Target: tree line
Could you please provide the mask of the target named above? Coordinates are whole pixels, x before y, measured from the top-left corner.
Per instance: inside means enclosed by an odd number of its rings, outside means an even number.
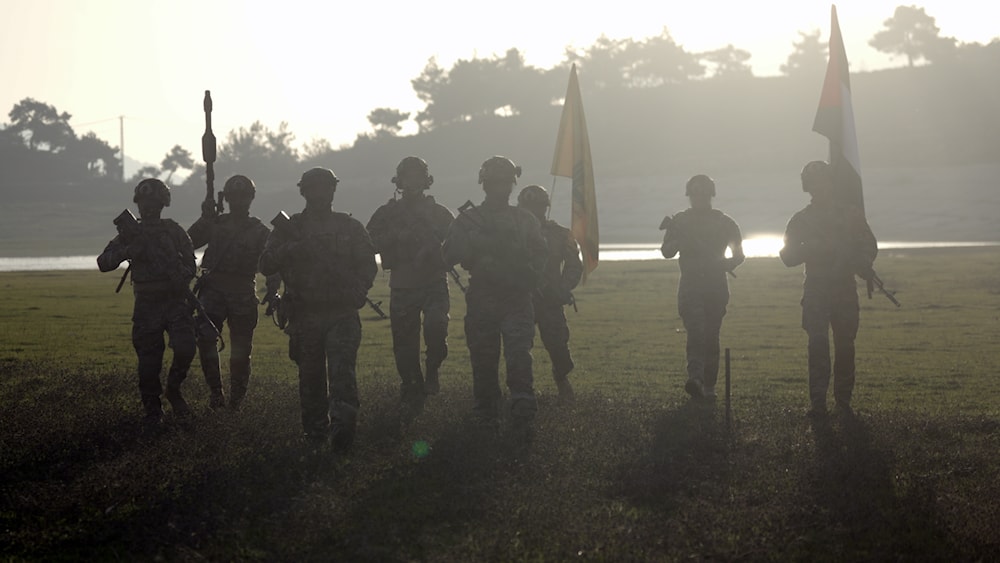
[[[677,43],[665,27],[659,35],[642,39],[613,39],[603,35],[586,48],[567,47],[562,62],[549,70],[528,65],[518,48],[487,58],[460,59],[446,70],[432,57],[410,86],[425,106],[413,118],[422,134],[486,118],[540,115],[551,110],[561,96],[570,65],[578,65],[583,88],[599,96],[701,81],[733,81],[754,78],[749,63],[751,53],[731,45],[705,52],[689,52]],[[141,168],[132,178],[123,178],[118,150],[91,132],[78,137],[69,123],[71,115],[30,97],[18,102],[8,114],[11,121],[0,128],[0,169],[4,170],[5,183],[19,184],[44,182],[71,185],[123,181],[130,185],[142,177],[159,176],[170,184],[176,172],[187,172],[186,184],[192,187],[203,185],[204,166],[179,144],[172,147],[158,165]],[[321,138],[296,149],[294,135],[283,122],[274,130],[258,121],[230,132],[220,144],[216,172],[221,178],[239,172],[261,179],[265,185],[280,183],[295,177],[304,163],[317,162],[339,151]],[[959,43],[954,37],[942,37],[933,17],[917,6],[900,6],[868,43],[881,52],[903,57],[911,67],[923,61],[932,64],[985,58],[996,51],[997,40],[987,46],[976,43]],[[819,80],[826,67],[827,49],[819,31],[801,32],[781,70],[787,77]],[[410,113],[386,107],[373,109],[367,117],[373,131],[357,135],[354,149],[398,136]]]

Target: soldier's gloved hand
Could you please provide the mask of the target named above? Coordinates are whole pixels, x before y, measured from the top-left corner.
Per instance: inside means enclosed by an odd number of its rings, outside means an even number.
[[[280,303],[280,295],[276,292],[272,293],[268,293],[261,299],[260,304],[267,304],[267,307],[265,311],[265,315],[272,316],[275,311]]]
[[[574,298],[570,290],[566,289],[561,289],[561,297],[560,302],[564,305],[570,305],[574,302]]]
[[[213,219],[217,217],[217,212],[215,202],[211,199],[206,198],[201,205],[201,217],[207,219]]]
[[[118,224],[117,229],[119,238],[124,245],[129,245],[137,238],[138,234],[135,230],[126,228]]]
[[[873,268],[872,264],[863,264],[858,267],[856,272],[859,277],[868,282],[871,282],[875,276],[875,272]]]

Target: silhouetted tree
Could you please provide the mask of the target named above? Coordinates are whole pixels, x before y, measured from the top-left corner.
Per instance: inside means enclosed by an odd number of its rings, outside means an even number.
[[[303,145],[301,152],[301,161],[304,162],[320,159],[330,154],[334,150],[329,141],[323,138],[315,138]]]
[[[54,106],[37,101],[30,97],[22,100],[14,106],[8,115],[11,120],[9,128],[11,132],[21,135],[31,150],[47,149],[49,152],[56,153],[66,148],[76,138],[68,122],[71,118],[70,114],[65,112],[59,113]]]
[[[624,56],[619,59],[628,65],[629,85],[641,87],[681,82],[703,76],[707,70],[699,61],[697,55],[688,52],[675,42],[668,30],[664,28],[659,36],[652,37],[640,42],[630,42],[626,44]]]
[[[434,121],[432,114],[432,106],[446,79],[446,71],[438,65],[435,57],[431,57],[428,61],[420,75],[411,81],[411,85],[417,96],[425,105],[425,109],[417,114],[415,118],[421,131],[427,130],[433,127]]]
[[[821,31],[817,29],[810,33],[799,31],[799,41],[793,44],[794,50],[788,57],[787,62],[780,66],[780,71],[787,76],[796,76],[822,74],[828,62],[828,45],[821,41]]]
[[[753,76],[751,67],[748,63],[751,57],[751,52],[736,48],[730,44],[723,48],[707,52],[701,54],[701,58],[710,64],[714,66],[713,78],[727,79],[738,78],[750,78]]]
[[[100,177],[113,176],[120,179],[120,161],[117,155],[118,151],[117,147],[112,147],[105,141],[97,137],[95,133],[89,132],[80,138],[70,142],[65,153],[67,159],[83,168],[92,176]]]
[[[190,170],[194,168],[194,161],[191,152],[176,144],[166,155],[161,163],[161,170],[169,173],[164,182],[169,184],[174,173],[179,169]]]
[[[402,128],[401,123],[409,118],[410,113],[405,113],[393,108],[376,108],[369,113],[367,118],[377,135],[382,135],[393,136],[397,135]]]
[[[140,181],[146,178],[158,178],[161,173],[160,169],[151,165],[147,165],[137,170],[132,177],[128,179],[126,183],[130,185],[138,184]]]
[[[612,39],[602,34],[591,46],[581,50],[570,47],[565,48],[564,57],[567,65],[576,64],[581,70],[580,77],[581,83],[594,89],[618,89],[623,88],[627,85],[635,64],[636,48],[632,39]]]
[[[892,17],[884,21],[885,29],[877,32],[868,44],[879,51],[894,55],[905,55],[911,68],[921,57],[931,62],[936,58],[943,58],[953,54],[956,39],[942,37],[933,17],[929,16],[922,7],[910,6],[898,6]]]
[[[447,72],[439,66],[434,58],[430,59],[419,77],[410,81],[418,97],[427,105],[415,118],[421,130],[425,131],[441,125],[495,115],[514,115],[532,112],[541,107],[546,107],[555,96],[555,91],[544,87],[550,75],[546,72],[525,64],[522,56],[517,49],[509,49],[502,57],[459,59]]]

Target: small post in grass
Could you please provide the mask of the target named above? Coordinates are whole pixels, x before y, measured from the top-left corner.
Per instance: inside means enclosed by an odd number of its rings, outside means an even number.
[[[725,416],[727,429],[731,429],[731,371],[730,348],[725,348]]]

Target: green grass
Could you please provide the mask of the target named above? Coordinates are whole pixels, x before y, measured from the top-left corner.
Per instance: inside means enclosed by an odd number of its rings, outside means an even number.
[[[364,338],[358,363],[362,408],[357,448],[347,456],[310,458],[301,449],[296,375],[283,334],[262,317],[256,336],[251,396],[242,412],[210,414],[200,369],[195,367],[183,390],[200,408],[192,424],[170,420],[161,436],[143,436],[130,335],[131,295],[113,293],[118,275],[86,272],[0,274],[0,559],[337,560],[887,560],[996,560],[1000,555],[1000,378],[1000,347],[1000,249],[885,252],[876,266],[904,305],[898,310],[883,297],[862,301],[862,326],[858,341],[857,420],[811,427],[807,419],[805,335],[800,326],[801,270],[783,268],[777,259],[751,259],[737,272],[722,342],[732,350],[733,424],[726,428],[722,400],[715,407],[688,403],[683,391],[684,333],[676,311],[677,262],[605,263],[577,293],[580,313],[569,312],[578,402],[571,407],[557,405],[548,359],[539,344],[534,353],[540,406],[536,439],[527,450],[482,435],[468,422],[472,387],[462,325],[464,302],[454,293],[449,356],[443,368],[442,390],[411,423],[400,415],[388,323],[363,310]],[[388,303],[386,281],[380,274],[372,298]],[[429,455],[414,456],[413,445],[426,441]]]

